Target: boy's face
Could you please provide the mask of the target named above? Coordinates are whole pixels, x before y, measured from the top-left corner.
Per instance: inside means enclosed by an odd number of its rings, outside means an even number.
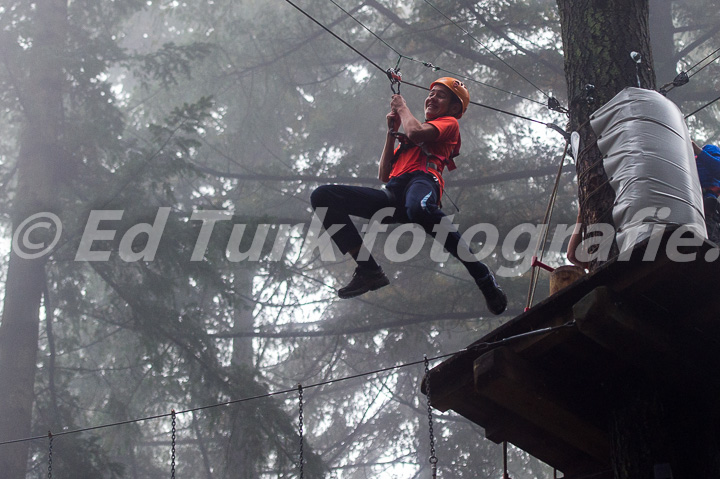
[[[425,101],[425,119],[430,120],[443,116],[452,115],[451,111],[454,95],[450,89],[445,86],[440,84],[436,84],[432,88],[428,96]]]

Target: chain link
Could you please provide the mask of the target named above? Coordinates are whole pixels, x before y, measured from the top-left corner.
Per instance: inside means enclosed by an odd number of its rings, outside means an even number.
[[[433,426],[433,422],[431,402],[431,394],[429,374],[429,361],[426,355],[424,356],[425,370],[425,381],[427,404],[429,430],[430,448],[430,452],[429,463],[431,464],[432,472],[432,478],[436,479],[437,475],[437,467],[438,459],[435,453],[435,442]]]
[[[176,413],[173,408],[171,411],[172,424],[171,447],[171,479],[175,479],[176,452]]]
[[[48,452],[48,479],[52,479],[52,471],[53,451],[53,436],[50,430],[48,432],[49,447]]]
[[[304,475],[304,455],[303,424],[303,388],[301,384],[298,384],[299,406],[299,424],[298,428],[299,436],[299,461],[298,465],[299,469],[299,475],[300,479],[303,479]]]

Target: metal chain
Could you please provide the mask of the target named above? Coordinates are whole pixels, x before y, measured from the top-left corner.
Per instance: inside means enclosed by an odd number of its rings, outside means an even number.
[[[52,475],[53,447],[53,436],[51,432],[52,431],[48,431],[49,446],[48,453],[48,479],[52,479]]]
[[[171,411],[172,424],[171,447],[171,479],[175,479],[176,452],[176,413],[173,408]]]
[[[301,384],[298,384],[299,406],[299,424],[298,428],[299,436],[299,461],[298,465],[299,469],[299,475],[300,479],[303,479],[304,475],[304,451],[303,428],[303,388]]]
[[[433,422],[431,402],[431,393],[429,375],[429,361],[426,354],[424,357],[425,369],[425,380],[427,404],[430,446],[430,453],[429,462],[431,465],[432,475],[432,479],[436,479],[437,475],[437,467],[438,459],[435,453],[435,442],[433,426]]]

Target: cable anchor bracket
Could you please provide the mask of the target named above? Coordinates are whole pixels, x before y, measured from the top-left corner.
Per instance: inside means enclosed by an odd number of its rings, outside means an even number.
[[[555,124],[551,123],[545,123],[546,127],[554,130],[562,135],[565,140],[569,142],[571,139],[571,134],[564,130],[559,126]]]
[[[548,99],[548,104],[547,106],[549,110],[556,111],[558,112],[567,114],[568,110],[562,106],[558,99],[553,96],[549,96]]]

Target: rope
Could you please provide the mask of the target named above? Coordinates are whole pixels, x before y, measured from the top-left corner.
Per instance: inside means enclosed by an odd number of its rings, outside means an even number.
[[[468,36],[514,72],[546,97],[551,97],[547,94],[531,81],[522,74],[476,38],[469,32],[448,16],[428,0],[423,0],[432,8]]]
[[[508,337],[501,340],[477,343],[473,345],[451,353],[443,354],[427,359],[431,361],[443,359],[463,353],[477,351],[497,346],[501,346],[526,337],[548,334],[557,330],[576,326],[574,320],[559,326],[544,328]],[[175,416],[185,414],[262,399],[298,392],[298,387],[286,389],[259,395],[176,411]],[[426,363],[424,359],[369,371],[339,378],[326,380],[303,387],[303,390],[325,386],[341,382],[365,377],[381,373],[393,371]],[[173,412],[160,414],[77,429],[64,431],[53,435],[53,437],[82,433],[113,427],[160,419],[165,419],[172,416]],[[47,435],[43,435],[4,441],[0,442],[0,446],[38,440],[47,438]]]
[[[708,107],[719,100],[720,100],[720,96],[719,96],[696,110],[689,114],[684,117],[686,119],[690,117],[695,115],[695,114]]]
[[[544,254],[545,246],[549,233],[549,225],[555,205],[565,159],[569,150],[570,143],[566,140],[564,150],[556,177],[553,189],[550,196],[543,221],[545,228],[542,238],[538,238],[533,257],[538,258],[542,261]],[[526,310],[532,306],[539,276],[538,265],[533,265],[531,271],[531,276],[526,305]]]
[[[311,20],[323,29],[356,53],[376,68],[385,73],[385,70],[364,54],[336,34],[330,29],[294,3],[290,0],[284,0],[289,4],[296,9],[305,16]]]
[[[610,182],[610,178],[607,178],[587,195],[584,199],[580,206],[580,208],[582,211],[585,207],[585,206],[589,199],[597,193]]]
[[[709,54],[689,68],[680,72],[673,81],[669,82],[661,87],[658,91],[661,93],[666,94],[675,88],[687,84],[692,77],[720,58],[720,55],[704,65],[697,71],[689,75],[687,74],[716,53],[720,52],[720,47]]]
[[[596,167],[602,164],[606,156],[602,156],[602,157],[592,163],[584,170],[579,174],[578,175],[578,181],[580,181],[586,175]],[[593,146],[595,143],[597,142],[593,142]],[[579,155],[577,156],[581,156],[583,155]]]
[[[402,58],[406,58],[410,59],[397,50],[363,23],[344,8],[333,0],[330,0],[334,5],[352,19],[373,36],[391,50]]]
[[[706,56],[701,60],[687,70],[687,74],[688,73],[698,66],[700,64],[709,58],[713,55],[719,52],[720,52],[720,48],[718,48]],[[690,78],[701,71],[705,68],[710,64],[717,60],[720,56],[717,57],[709,62],[697,71],[690,75],[689,76]]]
[[[441,71],[446,73],[451,76],[461,78],[469,82],[476,83],[519,98],[547,107],[547,104],[519,94],[512,92],[490,84],[480,81],[459,73],[450,71],[440,67],[435,66],[426,62],[421,62],[427,67],[431,67],[435,71]]]
[[[432,63],[407,56],[399,51],[382,38],[334,0],[330,0],[334,5],[357,23],[379,41],[395,53],[402,59],[406,59],[412,62],[420,64],[435,71],[441,71],[455,77],[461,78],[467,81],[479,84],[499,91],[541,105],[546,106],[546,104],[519,94],[515,93],[473,78],[456,72],[450,71],[432,64]]]
[[[387,74],[387,70],[381,67],[364,54],[336,34],[326,26],[298,6],[290,0],[283,0],[285,1],[315,23],[356,53],[385,75]],[[515,113],[473,101],[468,103],[478,106],[511,116],[528,121],[550,127],[555,125]],[[428,91],[429,89],[423,86],[408,82],[402,82],[405,84]]]

